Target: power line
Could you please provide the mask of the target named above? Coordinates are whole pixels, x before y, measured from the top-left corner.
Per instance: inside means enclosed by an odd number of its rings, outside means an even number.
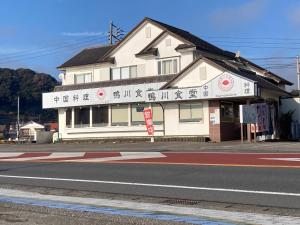
[[[211,36],[203,35],[199,36],[202,37],[214,39],[233,39],[250,40],[273,40],[294,41],[300,41],[300,37],[298,38],[294,38],[278,37],[252,37],[236,36]]]
[[[0,57],[0,61],[2,59],[8,59],[17,57],[30,55],[33,54],[41,53],[56,49],[70,47],[75,46],[82,43],[88,43],[92,41],[100,40],[102,39],[98,38],[92,37],[94,38],[88,38],[82,39],[82,41],[75,42],[61,45],[56,45],[53,47],[42,48],[29,51],[23,51],[23,53],[19,54],[21,53],[9,54],[8,56],[4,56]]]
[[[10,60],[5,60],[1,61],[0,59],[0,64],[9,63],[18,61],[22,60],[31,59],[33,58],[46,56],[55,54],[60,53],[64,49],[57,49],[53,51],[50,51],[46,52],[46,51],[42,54],[30,54],[26,56],[20,57],[16,57]],[[78,50],[78,48],[83,48],[81,47],[87,46],[85,45],[89,43],[87,42],[85,43],[77,44],[73,50]],[[102,37],[105,38],[107,37]],[[89,44],[91,44],[90,42]],[[99,42],[99,39],[98,40]]]

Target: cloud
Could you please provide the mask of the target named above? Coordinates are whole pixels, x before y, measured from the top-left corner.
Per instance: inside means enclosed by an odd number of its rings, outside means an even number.
[[[61,34],[61,35],[66,36],[103,36],[108,34],[105,32],[64,32],[62,33]]]
[[[0,46],[0,55],[4,55],[13,54],[27,52],[31,50],[33,49],[25,48],[20,48],[10,47],[6,47]]]
[[[293,8],[293,10],[289,11],[289,18],[293,24],[298,25],[296,26],[300,25],[300,7],[298,4],[298,6]]]
[[[243,23],[250,22],[256,20],[262,15],[266,5],[266,0],[255,0],[253,1],[249,1],[241,5],[219,9],[218,9],[211,14],[209,19],[211,20],[212,24],[218,27],[230,26],[235,25],[239,25]]]

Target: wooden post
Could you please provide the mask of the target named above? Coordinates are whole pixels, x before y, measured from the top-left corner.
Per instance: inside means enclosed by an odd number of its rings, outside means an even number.
[[[241,123],[241,142],[243,143],[244,142],[243,131],[243,126],[244,128],[243,123]]]

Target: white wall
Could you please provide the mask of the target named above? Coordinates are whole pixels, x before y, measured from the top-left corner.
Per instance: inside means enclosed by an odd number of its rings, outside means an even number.
[[[220,70],[205,62],[200,60],[198,64],[197,62],[192,68],[185,72],[186,75],[183,74],[182,78],[177,81],[174,85],[175,86],[179,87],[179,88],[196,86],[200,86],[206,83],[210,80],[224,72]],[[201,80],[200,77],[200,67],[205,67],[207,76],[207,79],[205,80]]]
[[[201,101],[203,104],[203,122],[179,122],[179,107],[178,103],[168,103],[164,106],[165,108],[165,135],[167,136],[171,136],[175,135],[184,136],[194,135],[209,136],[209,118],[208,101]]]

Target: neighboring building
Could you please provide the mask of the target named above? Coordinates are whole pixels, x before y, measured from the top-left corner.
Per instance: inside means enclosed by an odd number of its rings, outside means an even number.
[[[27,123],[20,127],[20,140],[37,141],[37,132],[42,131],[44,131],[45,127],[44,126],[33,121],[31,121]]]
[[[151,106],[153,110],[153,118],[155,126],[155,136],[185,136],[192,137],[196,136],[207,137],[214,141],[230,140],[240,138],[239,105],[248,103],[267,102],[278,116],[279,97],[289,95],[285,90],[285,85],[291,85],[292,83],[236,54],[221,49],[199,38],[188,32],[149,18],[145,18],[117,44],[85,49],[57,68],[65,73],[62,79],[62,85],[55,88],[54,92],[43,94],[43,108],[58,108],[60,138],[65,140],[72,139],[89,139],[113,137],[143,137],[147,135],[143,117],[143,108]]]

